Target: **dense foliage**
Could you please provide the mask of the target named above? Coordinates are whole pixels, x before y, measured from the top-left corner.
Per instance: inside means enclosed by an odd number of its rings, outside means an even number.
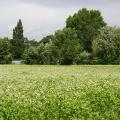
[[[76,32],[70,28],[65,28],[65,29],[57,31],[55,34],[53,42],[53,44],[56,48],[58,51],[58,58],[59,64],[64,64],[68,65],[70,64],[74,64],[75,60],[75,59],[79,54],[81,52],[82,48],[80,45],[79,40],[78,40]]]
[[[24,60],[25,63],[32,64],[64,64],[68,65],[70,64],[74,64],[75,61],[77,56],[78,56],[82,49],[77,38],[76,32],[69,28],[65,28],[65,29],[57,31],[54,36],[52,40],[52,41],[47,42],[43,42],[42,40],[41,44],[37,47],[31,48],[26,50],[23,56]]]
[[[11,55],[12,46],[10,42],[11,41],[7,39],[9,38],[2,38],[4,39],[0,38],[0,64],[4,64],[11,63],[12,59],[12,53]]]
[[[64,66],[28,66],[24,65],[20,66],[14,65],[0,66],[0,75],[1,73],[0,82],[0,120],[119,120],[120,118],[120,66],[68,66],[70,67]]]
[[[98,36],[93,42],[93,54],[100,59],[101,59],[101,63],[104,64],[120,64],[120,28],[113,27],[115,28],[110,27],[106,27],[104,28],[103,28]]]
[[[21,20],[19,20],[17,24],[17,25],[13,31],[13,37],[12,42],[13,50],[12,48],[13,52],[13,55],[14,59],[20,59],[21,58],[24,51],[24,41],[23,28]]]
[[[43,64],[44,62],[43,58],[44,60],[43,56],[44,58],[44,46],[45,45],[41,44],[37,47],[31,47],[25,51],[24,56],[23,54],[24,62],[24,63],[29,64]]]
[[[87,52],[91,52],[92,50],[91,46],[92,44],[93,39],[97,36],[101,28],[105,26],[107,24],[104,21],[102,16],[101,15],[100,11],[96,10],[88,10],[85,8],[82,9],[77,12],[79,13],[76,13],[72,16],[69,17],[66,22],[66,26],[67,28],[71,27],[69,28],[76,30],[76,32],[80,41],[80,42],[82,45],[85,51],[86,50]]]

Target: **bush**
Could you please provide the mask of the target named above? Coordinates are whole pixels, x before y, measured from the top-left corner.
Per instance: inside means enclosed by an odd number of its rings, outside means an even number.
[[[26,64],[37,64],[37,51],[35,47],[32,47],[26,50],[25,51],[23,55],[23,62]]]
[[[25,51],[23,55],[23,62],[26,64],[43,64],[43,58],[44,46],[45,45],[41,44],[37,47],[30,47],[29,49],[25,50]]]
[[[2,38],[4,39],[0,39],[0,64],[8,64],[12,62],[12,58],[11,49],[12,47],[9,40],[7,39],[9,38]]]
[[[90,64],[91,58],[92,60],[92,56],[91,53],[89,53],[85,51],[81,52],[76,58],[76,63],[79,64]]]
[[[91,65],[98,65],[103,64],[103,61],[100,59],[96,57],[93,57],[93,58],[90,62]]]
[[[26,64],[39,64],[43,65],[44,63],[44,65],[51,64],[57,64],[57,61],[55,57],[56,52],[55,47],[49,44],[45,44],[45,46],[42,42],[40,45],[36,47],[32,47],[26,50],[23,55],[23,62]]]

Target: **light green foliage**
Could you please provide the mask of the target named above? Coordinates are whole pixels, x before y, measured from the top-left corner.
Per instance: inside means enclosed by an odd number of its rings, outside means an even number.
[[[93,52],[94,56],[96,56],[102,60],[104,64],[116,64],[120,63],[120,28],[113,27],[115,28],[110,27],[106,27],[102,29],[99,36],[93,41]]]
[[[119,120],[120,118],[120,66],[62,66],[42,66],[10,65],[0,66],[0,120]]]
[[[11,49],[12,47],[10,41],[9,42],[8,38],[0,38],[0,64],[6,64],[11,63],[12,59]]]

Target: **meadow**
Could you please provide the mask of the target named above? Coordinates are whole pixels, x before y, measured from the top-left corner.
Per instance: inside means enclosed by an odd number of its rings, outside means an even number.
[[[120,120],[120,66],[114,66],[110,65],[102,66],[103,65],[95,66],[82,65],[80,66],[55,66],[23,65],[0,65],[0,120]]]

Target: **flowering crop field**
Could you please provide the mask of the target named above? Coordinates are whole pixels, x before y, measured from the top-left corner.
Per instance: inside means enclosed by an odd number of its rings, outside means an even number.
[[[23,65],[0,65],[0,120],[120,120],[120,66],[61,66],[55,66]]]

